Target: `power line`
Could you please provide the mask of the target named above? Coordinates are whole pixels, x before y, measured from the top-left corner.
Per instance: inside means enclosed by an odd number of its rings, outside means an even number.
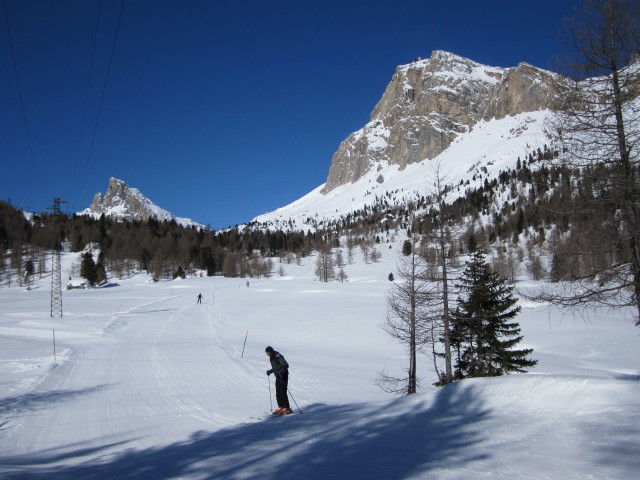
[[[2,0],[5,22],[8,34],[12,61],[17,86],[18,96],[32,166],[34,171],[35,181],[41,200],[44,201],[43,191],[33,149],[33,144],[27,118],[21,80],[18,72],[13,37],[7,11],[6,0]],[[89,150],[84,164],[75,202],[77,203],[84,184],[94,146],[97,129],[101,115],[103,105],[118,37],[125,4],[126,0],[122,1],[112,44],[95,120],[90,137]],[[80,152],[82,140],[85,131],[88,100],[91,78],[94,70],[97,36],[102,8],[102,0],[99,0],[91,57],[90,69],[85,91],[80,135],[76,157],[76,164],[73,171],[72,190],[75,186],[76,172],[80,170]]]
[[[85,179],[92,153],[97,129],[107,86],[110,74],[112,62],[119,32],[124,9],[125,1],[127,0],[122,0],[122,2],[115,33],[110,54],[106,73],[97,113],[91,137],[89,150],[81,179],[80,186],[78,190],[78,197],[83,188]]]
[[[76,175],[80,162],[80,151],[86,123],[86,115],[91,79],[93,71],[99,24],[102,8],[102,0],[99,0],[94,33],[92,49],[89,72],[86,85],[83,105],[83,109],[80,128],[80,133],[78,141],[78,146],[76,154],[75,165],[73,170],[73,174],[71,186],[71,191],[75,190]],[[75,203],[77,203],[80,192],[79,190],[78,192]]]
[[[11,54],[14,72],[16,80],[19,101],[21,109],[22,117],[28,145],[32,166],[33,166],[36,183],[41,201],[44,201],[40,180],[33,150],[32,142],[27,120],[23,97],[23,94],[20,79],[18,72],[13,41],[6,4],[6,0],[3,0],[3,7]]]

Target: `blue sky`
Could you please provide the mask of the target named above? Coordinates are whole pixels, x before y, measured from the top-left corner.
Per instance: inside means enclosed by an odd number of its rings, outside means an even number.
[[[558,35],[577,0],[501,1],[438,1],[370,0],[280,1],[124,0],[103,0],[98,21],[99,0],[3,0],[0,9],[0,198],[28,211],[43,212],[57,196],[70,203],[63,208],[68,214],[88,207],[96,192],[105,192],[110,177],[116,177],[137,188],[160,207],[217,229],[249,221],[255,216],[285,206],[325,182],[332,156],[344,138],[364,125],[398,65],[429,56],[433,50],[446,50],[490,66],[511,67],[523,61],[552,70],[555,56],[563,52]]]

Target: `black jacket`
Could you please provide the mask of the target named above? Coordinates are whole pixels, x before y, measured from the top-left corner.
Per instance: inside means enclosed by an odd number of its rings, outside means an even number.
[[[276,378],[280,378],[284,376],[284,375],[288,375],[288,371],[289,365],[283,356],[279,352],[275,351],[270,357],[270,361],[272,368],[271,372],[275,374]]]

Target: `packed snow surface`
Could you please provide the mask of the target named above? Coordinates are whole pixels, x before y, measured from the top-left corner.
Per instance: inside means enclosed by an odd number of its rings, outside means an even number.
[[[349,281],[321,283],[313,275],[315,256],[304,258],[300,264],[283,264],[283,273],[260,279],[192,278],[154,283],[141,273],[100,288],[63,292],[64,318],[49,318],[49,278],[42,278],[29,290],[15,286],[0,288],[0,478],[7,479],[387,479],[632,479],[640,470],[640,339],[630,311],[593,311],[580,316],[549,311],[542,305],[525,302],[518,318],[523,330],[525,346],[534,348],[539,365],[528,374],[460,381],[441,389],[430,386],[435,379],[430,358],[421,357],[418,371],[422,384],[419,394],[401,398],[390,397],[374,384],[380,370],[399,375],[407,362],[404,350],[382,331],[390,273],[395,270],[400,235],[395,243],[381,243],[382,261],[367,265],[358,254],[345,268]],[[266,416],[275,405],[275,390],[264,349],[268,344],[280,351],[291,365],[290,400],[298,414],[280,418]],[[64,255],[64,278],[78,256]],[[204,296],[202,305],[195,302],[199,292]],[[521,280],[519,289],[534,286]]]

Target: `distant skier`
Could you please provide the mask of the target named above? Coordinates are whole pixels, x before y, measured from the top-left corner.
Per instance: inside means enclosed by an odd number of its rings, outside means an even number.
[[[265,350],[266,354],[270,357],[271,369],[266,372],[268,376],[273,373],[276,379],[276,399],[279,408],[272,413],[279,415],[294,413],[290,408],[287,392],[288,384],[288,371],[289,365],[283,356],[279,352],[274,350],[271,346],[267,346]]]
[[[202,299],[203,297],[201,293],[200,292],[197,298],[197,303],[202,303]]]

